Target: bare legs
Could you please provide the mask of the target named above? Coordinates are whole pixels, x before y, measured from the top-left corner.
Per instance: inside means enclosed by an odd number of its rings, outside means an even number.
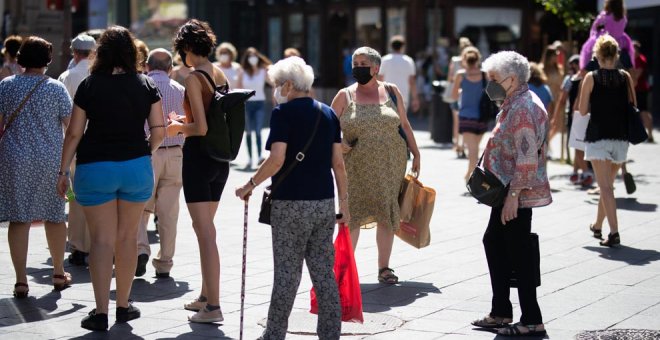
[[[618,232],[618,223],[616,211],[616,203],[613,191],[613,183],[620,166],[619,164],[614,164],[608,160],[591,160],[598,185],[600,189],[600,199],[595,223],[593,225],[594,229],[602,229],[603,221],[607,218],[610,229],[610,233],[613,234]]]
[[[465,176],[465,182],[467,182],[475,167],[477,163],[479,155],[479,147],[483,134],[478,135],[473,133],[469,133],[465,132],[467,133],[463,133],[463,139],[468,150],[468,161],[469,159],[468,165],[467,172]]]
[[[459,114],[458,110],[452,110],[453,121],[452,128],[452,134],[457,154],[459,154],[463,153],[463,142],[461,134],[459,132]]]
[[[650,111],[642,111],[641,113],[641,117],[648,134],[648,139],[649,143],[654,141],[653,132],[653,117]]]
[[[378,251],[378,268],[384,268],[389,267],[389,261],[391,256],[393,245],[394,235],[395,235],[391,228],[378,224],[376,234],[376,239]],[[355,251],[360,233],[360,228],[354,228],[350,232],[353,248]]]
[[[10,253],[16,276],[16,282],[24,283],[28,283],[26,270],[30,227],[31,223],[27,222],[10,222],[8,233],[8,238]],[[53,264],[53,273],[56,275],[64,275],[64,255],[66,243],[66,226],[64,222],[57,223],[49,222],[45,222],[45,228],[47,241]]]
[[[120,200],[114,200],[95,206],[83,207],[86,217],[90,233],[91,245],[89,256],[89,268],[93,286],[96,303],[96,313],[108,314],[109,297],[113,268],[113,255],[115,259],[115,271],[117,291],[116,303],[118,307],[128,307],[128,301],[136,267],[137,255],[137,228],[145,203],[137,203]]]
[[[213,220],[218,207],[218,202],[201,202],[197,203],[188,203],[187,205],[193,221],[193,228],[196,234],[200,251],[200,257],[202,276],[202,287],[201,296],[207,297],[208,305],[219,306],[219,296],[220,262],[218,249],[216,241],[216,230]]]

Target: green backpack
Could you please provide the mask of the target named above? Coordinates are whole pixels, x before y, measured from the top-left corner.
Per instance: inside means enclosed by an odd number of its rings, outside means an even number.
[[[245,103],[251,96],[255,95],[255,91],[246,89],[235,89],[229,90],[228,84],[217,86],[208,73],[200,70],[195,70],[203,75],[214,88],[214,93],[208,109],[206,113],[206,118],[208,129],[206,135],[202,137],[202,147],[214,161],[229,162],[235,159],[241,146],[245,127]]]

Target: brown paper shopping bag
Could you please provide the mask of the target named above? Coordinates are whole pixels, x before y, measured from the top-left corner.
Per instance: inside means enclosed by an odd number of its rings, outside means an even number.
[[[404,241],[417,248],[422,248],[430,245],[430,222],[434,207],[436,193],[434,189],[425,186],[416,178],[409,174],[404,177],[399,197],[400,213],[401,223],[396,235]]]

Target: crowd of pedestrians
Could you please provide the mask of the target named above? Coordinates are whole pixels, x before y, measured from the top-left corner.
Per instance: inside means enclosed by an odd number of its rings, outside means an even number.
[[[354,82],[339,90],[329,106],[313,98],[314,71],[294,48],[287,49],[282,60],[274,63],[252,46],[241,55],[229,41],[216,45],[216,36],[206,22],[192,19],[179,28],[174,39],[173,53],[163,48],[151,50],[123,27],[111,26],[96,38],[84,33],[71,40],[72,58],[69,69],[54,80],[44,75],[52,56],[52,45],[42,38],[9,36],[3,46],[4,65],[0,71],[0,127],[0,221],[9,221],[9,246],[16,277],[14,297],[25,298],[29,292],[26,270],[29,231],[32,221],[44,221],[53,268],[52,281],[55,290],[66,289],[74,280],[63,268],[67,238],[71,265],[89,265],[96,306],[80,323],[84,329],[107,331],[111,280],[114,272],[116,283],[116,323],[140,318],[140,311],[130,299],[133,278],[144,275],[152,254],[146,229],[152,214],[158,217],[159,251],[151,260],[157,278],[169,278],[174,262],[181,189],[199,245],[202,286],[198,297],[184,306],[191,322],[223,322],[220,297],[220,258],[214,220],[230,171],[230,164],[212,159],[204,149],[202,138],[210,129],[206,116],[218,87],[254,89],[255,95],[246,102],[245,127],[249,169],[259,166],[248,182],[235,190],[235,196],[246,201],[257,186],[271,179],[273,186],[272,230],[274,282],[264,339],[283,339],[301,278],[303,261],[307,264],[319,302],[318,336],[323,339],[339,339],[341,332],[341,307],[333,270],[334,254],[332,238],[335,223],[348,224],[354,250],[362,229],[376,228],[378,282],[386,284],[400,283],[390,264],[394,236],[400,225],[398,194],[410,157],[413,175],[421,171],[421,156],[407,114],[420,108],[416,63],[405,54],[405,40],[400,35],[391,38],[391,53],[384,56],[369,46],[358,47],[350,56],[349,68]],[[472,325],[499,329],[500,336],[541,335],[546,333],[536,295],[536,264],[532,260],[532,209],[552,203],[546,167],[551,139],[557,134],[571,132],[574,120],[589,115],[582,147],[576,147],[571,182],[588,187],[596,181],[600,197],[596,218],[588,228],[604,247],[621,244],[613,187],[617,173],[627,162],[627,104],[637,104],[652,143],[652,119],[646,102],[649,90],[647,59],[625,33],[625,12],[622,1],[608,0],[581,52],[566,59],[560,43],[546,47],[538,64],[511,50],[495,53],[482,60],[482,53],[466,38],[459,39],[460,55],[448,59],[448,86],[443,98],[453,113],[453,142],[458,158],[468,158],[465,183],[478,163],[483,137],[491,130],[482,155],[482,166],[508,187],[503,205],[492,207],[483,239],[493,292],[491,311]],[[521,319],[515,324],[509,294],[511,271],[517,272]],[[268,140],[262,144],[267,84],[275,89]],[[497,103],[499,112],[493,123],[484,110],[484,101]],[[65,202],[70,203],[66,228]],[[610,230],[603,240],[604,221]]]

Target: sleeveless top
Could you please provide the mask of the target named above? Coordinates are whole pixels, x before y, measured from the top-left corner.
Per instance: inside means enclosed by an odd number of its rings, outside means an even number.
[[[568,94],[569,98],[569,111],[567,112],[572,113],[574,110],[574,105],[578,95],[580,88],[580,86],[582,79],[575,79],[571,78],[571,86]]]
[[[482,80],[474,82],[467,79],[467,75],[464,75],[460,85],[462,90],[460,102],[459,117],[471,119],[480,119],[480,101],[483,89]]]
[[[627,77],[617,69],[601,69],[596,71],[591,72],[594,83],[592,92],[590,97],[591,117],[586,131],[585,142],[594,142],[602,140],[610,140],[627,141],[627,129],[628,125],[627,116],[629,102]]]

